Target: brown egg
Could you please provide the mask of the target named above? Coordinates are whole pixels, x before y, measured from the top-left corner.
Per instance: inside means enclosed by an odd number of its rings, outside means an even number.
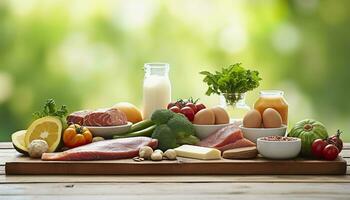
[[[214,107],[210,109],[214,112],[215,116],[215,124],[228,124],[230,122],[230,118],[227,112],[224,108],[217,106],[218,107]]]
[[[194,116],[193,124],[204,125],[211,125],[215,124],[215,116],[214,112],[210,109],[206,109],[208,108],[204,109],[203,109],[196,113],[195,118]]]
[[[260,112],[254,109],[252,110],[251,110],[244,116],[243,121],[243,127],[250,128],[260,128],[262,123],[262,118]]]
[[[272,108],[267,108],[263,113],[263,122],[264,128],[277,128],[281,127],[282,123],[282,119],[280,114],[279,113],[279,112]]]

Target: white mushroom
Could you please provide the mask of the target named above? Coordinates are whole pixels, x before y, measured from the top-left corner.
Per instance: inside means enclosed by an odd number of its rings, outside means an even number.
[[[99,137],[93,137],[92,142],[96,142],[106,140],[102,137],[97,136]]]
[[[176,153],[177,152],[173,149],[167,149],[169,150],[165,151],[164,156],[165,157],[170,160],[175,160],[177,156]]]
[[[163,158],[162,154],[158,152],[153,152],[151,156],[151,160],[156,161],[161,161]]]
[[[28,152],[30,157],[35,158],[41,158],[42,154],[47,152],[49,148],[49,147],[46,141],[38,139],[39,140],[33,140],[30,144],[28,148]]]
[[[164,154],[162,150],[158,149],[153,152],[158,153],[160,153],[163,157],[163,153]]]
[[[139,151],[139,157],[142,158],[147,159],[151,159],[151,156],[153,152],[153,149],[151,147],[147,146],[144,146],[140,148]]]

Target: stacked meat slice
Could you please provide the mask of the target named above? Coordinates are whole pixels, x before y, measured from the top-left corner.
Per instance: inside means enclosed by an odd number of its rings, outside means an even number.
[[[229,149],[233,149],[242,147],[246,147],[255,146],[255,143],[252,142],[245,138],[244,138],[243,134],[240,129],[239,130],[238,124],[233,124],[231,125],[219,130],[203,140],[198,143],[197,145],[205,147],[209,147],[218,149],[223,152],[224,151]]]

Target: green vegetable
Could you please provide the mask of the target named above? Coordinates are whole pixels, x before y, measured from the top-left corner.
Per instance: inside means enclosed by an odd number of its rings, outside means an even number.
[[[157,110],[152,114],[151,119],[155,124],[159,125],[167,123],[167,121],[169,121],[174,115],[174,113],[173,112],[166,109],[160,109],[158,110]]]
[[[236,63],[226,68],[222,68],[221,72],[216,71],[214,75],[206,70],[199,73],[206,76],[203,80],[208,85],[208,89],[206,95],[216,94],[220,95],[220,94],[224,95],[229,104],[233,104],[237,102],[240,98],[241,94],[243,94],[258,87],[259,81],[263,80],[259,77],[259,72],[255,71],[247,70],[243,68],[241,63]]]
[[[158,148],[164,151],[175,148],[183,144],[195,144],[199,142],[199,139],[195,135],[195,130],[192,123],[184,116],[181,114],[174,113],[171,111],[164,109],[158,110],[153,113],[151,118],[157,125],[157,126],[152,135],[152,138],[158,139]]]
[[[151,125],[153,126],[148,127],[145,129],[133,132],[128,133],[123,135],[117,135],[113,136],[114,139],[121,138],[134,137],[138,137],[142,136],[151,137],[152,134],[156,127],[156,125]]]
[[[142,130],[147,128],[153,125],[155,125],[153,124],[155,123],[150,120],[144,120],[142,121],[141,121],[132,125],[130,129],[130,132],[133,132]]]
[[[37,119],[47,116],[56,116],[60,118],[65,118],[68,113],[68,109],[67,111],[66,105],[62,105],[60,109],[58,109],[56,108],[56,104],[54,100],[52,99],[48,99],[43,107],[43,109],[42,111],[38,111],[33,113],[34,118]]]
[[[288,134],[289,137],[297,137],[301,139],[302,144],[301,155],[305,157],[309,157],[313,155],[312,154],[311,150],[313,141],[317,139],[324,139],[328,138],[328,133],[324,125],[321,123],[315,120],[311,119],[306,119],[297,123],[291,130]]]
[[[62,105],[61,108],[58,109],[54,100],[52,99],[48,99],[43,107],[42,111],[38,111],[33,113],[33,116],[35,120],[43,117],[50,116],[54,116],[59,118],[64,126],[65,129],[67,123],[66,121],[66,117],[68,113],[68,111],[66,105]]]
[[[152,138],[158,139],[158,149],[165,151],[168,149],[172,149],[177,147],[178,146],[176,140],[176,133],[171,130],[166,124],[161,124],[163,125],[159,125],[155,130],[152,135]]]

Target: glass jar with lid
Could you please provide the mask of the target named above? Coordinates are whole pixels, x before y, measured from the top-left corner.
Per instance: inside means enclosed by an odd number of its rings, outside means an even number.
[[[257,101],[255,102],[254,107],[257,110],[262,114],[267,108],[272,108],[276,110],[280,113],[282,119],[282,123],[286,125],[288,124],[288,104],[284,97],[284,93],[283,91],[275,90],[263,90],[265,91],[260,91],[260,95]]]

